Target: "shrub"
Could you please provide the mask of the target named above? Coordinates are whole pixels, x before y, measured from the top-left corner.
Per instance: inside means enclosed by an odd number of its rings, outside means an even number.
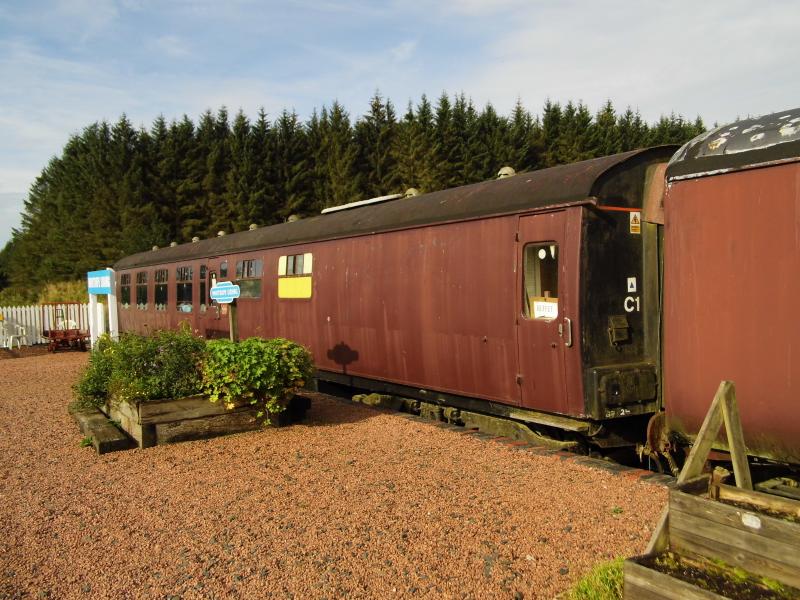
[[[202,379],[198,368],[202,360],[205,343],[202,339],[194,336],[188,327],[184,327],[177,331],[159,331],[150,336],[143,336],[132,334],[124,334],[115,346],[113,368],[108,387],[112,399],[124,401],[139,400],[152,400],[166,398],[178,398],[198,394],[202,388]]]
[[[89,356],[89,363],[74,386],[76,408],[99,407],[109,400],[148,400],[183,397],[196,394],[201,391],[202,380],[199,368],[203,355],[204,341],[194,336],[187,327],[177,331],[160,331],[148,337],[132,334],[123,334],[118,342],[114,342],[107,334],[101,337]]]
[[[87,287],[87,283],[85,279],[54,282],[47,283],[40,292],[38,298],[38,303],[61,302],[78,302],[85,303],[89,301],[89,297]]]
[[[38,292],[35,290],[22,287],[8,287],[0,290],[0,306],[23,306],[36,304]]]
[[[313,374],[313,365],[310,353],[304,347],[282,338],[267,340],[260,338],[249,338],[238,344],[225,340],[215,340],[207,343],[205,359],[203,366],[203,388],[212,402],[222,401],[230,408],[236,399],[245,399],[259,408],[257,416],[269,424],[271,415],[277,415],[285,409],[289,401]]]
[[[568,600],[621,600],[623,593],[623,558],[618,558],[612,561],[598,564],[586,575],[573,586],[568,595]]]
[[[290,400],[313,373],[313,363],[309,352],[304,347],[284,339],[249,338],[238,344],[225,340],[205,341],[193,335],[187,326],[178,331],[159,331],[148,337],[126,333],[115,343],[108,335],[102,336],[89,356],[89,363],[74,386],[76,408],[99,407],[107,401],[144,401],[165,398],[177,398],[206,393],[212,402],[223,402],[230,409],[236,400],[245,400],[258,407],[258,417],[268,424],[271,417],[283,411]]]
[[[80,375],[78,380],[73,387],[76,399],[74,404],[75,408],[82,409],[101,406],[106,400],[108,396],[109,383],[112,375],[113,365],[113,357],[115,344],[107,333],[99,338],[89,357],[89,363]]]

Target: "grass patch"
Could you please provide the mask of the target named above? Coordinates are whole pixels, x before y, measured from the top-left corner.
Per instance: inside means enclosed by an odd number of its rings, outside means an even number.
[[[567,600],[621,600],[623,595],[623,558],[618,558],[614,560],[598,564],[586,575],[573,586],[567,596]]]

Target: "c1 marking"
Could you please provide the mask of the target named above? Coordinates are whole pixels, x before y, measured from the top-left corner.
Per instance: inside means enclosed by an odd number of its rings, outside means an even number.
[[[632,297],[634,296],[627,296],[624,301],[624,307],[625,311],[629,313],[634,311],[639,312],[640,310],[640,296]]]

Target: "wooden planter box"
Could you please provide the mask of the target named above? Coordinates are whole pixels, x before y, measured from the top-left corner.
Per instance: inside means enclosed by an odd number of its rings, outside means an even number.
[[[142,448],[190,440],[202,439],[258,429],[262,426],[260,420],[255,417],[258,409],[245,402],[235,403],[234,409],[227,409],[223,403],[213,403],[203,396],[171,399],[152,401],[106,403],[103,410],[108,417],[118,423],[136,442]],[[301,397],[294,397],[293,404],[302,404],[303,412],[308,406],[308,399]],[[297,410],[286,410],[296,415]],[[277,424],[283,424],[283,419]]]
[[[755,576],[768,578],[796,589],[800,598],[800,502],[725,485],[711,485],[710,476],[703,476],[670,491],[667,527],[668,550],[678,555],[697,556],[741,569]],[[720,596],[644,566],[639,563],[652,555],[626,560],[625,565],[625,598],[719,598]],[[685,586],[695,588],[691,592]],[[709,494],[720,499],[709,498]]]
[[[638,563],[646,557],[635,557],[624,561],[624,599],[673,600],[725,600],[725,597],[668,575]]]

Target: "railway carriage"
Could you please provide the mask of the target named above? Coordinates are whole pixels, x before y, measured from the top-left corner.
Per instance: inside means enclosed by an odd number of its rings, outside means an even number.
[[[657,223],[665,164],[677,148],[660,146],[412,197],[350,207],[319,216],[133,255],[116,263],[121,330],[142,332],[186,323],[208,338],[228,335],[226,307],[210,301],[209,292],[215,282],[233,280],[242,287],[236,310],[240,336],[282,336],[298,341],[313,351],[319,380],[416,398],[516,420],[542,432],[565,431],[605,447],[637,442],[648,416],[660,409],[660,232]]]
[[[719,382],[724,378],[735,382],[745,438],[750,453],[768,459],[800,465],[800,319],[797,312],[800,295],[800,108],[721,126],[686,144],[672,159],[665,173],[669,185],[665,196],[664,371],[665,405],[669,430],[691,439],[698,430]],[[724,447],[724,434],[718,442]]]

